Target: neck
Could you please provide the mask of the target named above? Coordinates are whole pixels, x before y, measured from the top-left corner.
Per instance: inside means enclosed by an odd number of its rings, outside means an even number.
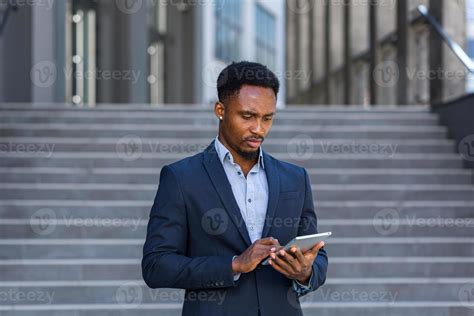
[[[234,159],[234,162],[238,164],[246,174],[256,163],[258,163],[259,157],[259,153],[255,158],[249,159],[241,155],[229,145],[220,132],[218,138],[218,139],[229,151]]]

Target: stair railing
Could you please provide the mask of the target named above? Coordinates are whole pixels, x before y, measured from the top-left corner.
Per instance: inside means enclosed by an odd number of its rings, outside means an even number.
[[[417,8],[418,12],[424,17],[427,22],[436,32],[440,37],[448,46],[455,55],[463,64],[470,73],[474,73],[474,62],[471,58],[461,46],[450,37],[443,27],[429,11],[427,7],[423,5],[419,5]]]
[[[15,0],[10,0],[8,1],[3,1],[3,7],[0,6],[0,36],[1,36],[6,26],[7,21],[11,11],[15,11],[18,9],[18,5]]]

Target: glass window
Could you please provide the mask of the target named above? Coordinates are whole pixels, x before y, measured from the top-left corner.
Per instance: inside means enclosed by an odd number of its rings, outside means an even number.
[[[257,3],[256,12],[256,60],[261,63],[267,65],[271,69],[275,70],[276,62],[276,20],[274,16],[270,13],[263,7]]]
[[[66,49],[68,63],[66,67],[73,75],[66,78],[67,84],[66,95],[67,101],[79,105],[85,105],[94,106],[96,102],[96,94],[97,84],[96,80],[97,66],[97,51],[96,47],[97,41],[97,35],[96,31],[97,27],[96,19],[97,3],[92,1],[82,0],[72,0],[68,19],[71,23],[67,25],[69,37]]]
[[[242,29],[241,24],[242,7],[240,0],[217,0],[215,6],[215,18],[216,22],[215,43],[215,57],[227,63],[240,60],[240,46]]]

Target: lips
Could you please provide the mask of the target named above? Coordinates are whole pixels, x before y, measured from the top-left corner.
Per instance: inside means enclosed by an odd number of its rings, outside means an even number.
[[[246,140],[246,142],[249,146],[253,148],[257,148],[261,145],[262,141],[260,140],[252,139],[248,139],[250,140]]]

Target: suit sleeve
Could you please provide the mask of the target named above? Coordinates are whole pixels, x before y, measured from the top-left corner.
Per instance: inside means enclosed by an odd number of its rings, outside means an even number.
[[[316,290],[325,283],[328,264],[328,257],[326,252],[323,247],[322,249],[320,249],[312,267],[312,273],[308,285],[305,286],[294,281],[294,288],[298,295],[298,296],[302,296]],[[305,169],[304,171],[305,181],[305,198],[299,227],[298,236],[314,234],[318,234],[317,225],[317,219],[314,207],[313,198],[310,179]]]
[[[170,166],[164,166],[161,171],[159,187],[150,214],[145,244],[143,249],[142,272],[144,280],[149,287],[154,288],[210,289],[230,287],[236,286],[232,272],[232,255],[226,256],[207,256],[190,258],[186,256],[188,230],[186,206],[178,180]],[[198,225],[201,223],[192,223]]]

